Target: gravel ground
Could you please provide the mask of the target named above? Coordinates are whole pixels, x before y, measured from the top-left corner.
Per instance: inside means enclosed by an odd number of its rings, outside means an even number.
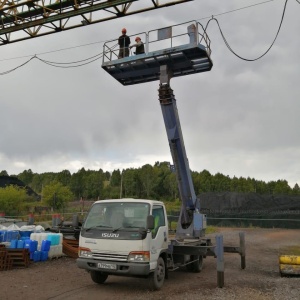
[[[300,276],[281,277],[279,273],[278,254],[289,254],[290,249],[300,248],[300,230],[262,229],[242,229],[223,228],[218,231],[224,235],[224,245],[233,246],[239,246],[239,232],[244,230],[246,239],[246,269],[241,271],[239,254],[225,253],[225,287],[217,288],[216,260],[212,257],[205,258],[202,273],[190,273],[185,270],[173,271],[160,291],[153,292],[149,291],[147,280],[143,279],[110,276],[104,285],[98,285],[92,282],[88,273],[78,268],[74,259],[67,257],[49,260],[45,262],[31,263],[28,269],[16,269],[0,272],[0,300],[13,299],[25,300],[62,299],[102,299],[142,299],[190,300],[197,299],[224,299],[279,300],[300,300]],[[206,236],[212,238],[213,244],[216,233]]]

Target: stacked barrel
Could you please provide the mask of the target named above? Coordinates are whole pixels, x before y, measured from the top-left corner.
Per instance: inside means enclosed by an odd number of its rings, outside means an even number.
[[[46,259],[51,258],[57,258],[62,256],[63,255],[62,250],[62,245],[63,235],[60,233],[54,233],[45,232],[41,233],[32,233],[30,236],[30,240],[32,240],[37,242],[37,249],[40,253],[40,260],[46,260]],[[39,257],[39,254],[37,254],[37,259],[36,257],[37,261]],[[43,252],[47,251],[47,255]],[[44,259],[43,258],[43,253],[44,253]]]
[[[285,276],[294,275],[300,275],[300,256],[296,255],[280,255],[279,258],[279,264],[280,272],[281,276],[287,275]]]

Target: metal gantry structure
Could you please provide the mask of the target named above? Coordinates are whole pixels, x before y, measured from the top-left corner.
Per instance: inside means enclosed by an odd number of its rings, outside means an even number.
[[[192,1],[194,0],[0,0],[0,46],[15,42],[76,28],[119,18],[152,10]]]

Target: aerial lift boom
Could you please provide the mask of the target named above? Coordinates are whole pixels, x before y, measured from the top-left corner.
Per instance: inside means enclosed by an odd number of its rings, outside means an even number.
[[[188,161],[185,148],[175,97],[169,83],[171,77],[171,73],[166,65],[161,66],[160,78],[159,97],[160,103],[168,138],[170,149],[175,167],[178,186],[179,190],[180,198],[182,202],[181,210],[176,232],[177,238],[194,237],[192,238],[203,236],[205,232],[206,222],[205,215],[200,213],[200,202],[195,193]]]
[[[108,45],[104,45],[104,54],[102,67],[116,79],[124,85],[128,85],[156,80],[160,80],[159,93],[159,99],[166,129],[171,153],[176,172],[180,198],[182,205],[176,232],[176,238],[199,238],[205,234],[206,222],[206,216],[200,213],[200,202],[195,193],[183,139],[176,102],[170,83],[170,78],[201,72],[210,71],[212,67],[212,63],[210,56],[209,40],[205,33],[200,37],[206,44],[206,48],[199,43],[199,23],[191,23],[185,30],[184,35],[188,35],[189,43],[175,47],[172,45],[175,43],[172,36],[172,28],[167,28],[159,29],[157,34],[160,40],[171,39],[171,48],[157,50],[152,52],[146,51],[147,53],[114,61],[109,60],[105,62],[105,58],[111,58],[115,55],[114,50],[110,51]],[[152,43],[149,39],[149,33],[145,33],[145,37],[147,50]]]

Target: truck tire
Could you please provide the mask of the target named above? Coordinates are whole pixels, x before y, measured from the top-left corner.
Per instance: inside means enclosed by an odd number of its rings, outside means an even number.
[[[188,271],[197,273],[201,272],[203,265],[203,257],[201,256],[192,255],[191,257],[191,261],[195,260],[195,261],[191,263],[186,266]]]
[[[150,274],[149,281],[151,290],[159,290],[163,285],[165,278],[166,272],[165,267],[165,263],[162,257],[159,257],[157,262],[157,266],[154,272]]]
[[[99,284],[103,284],[106,280],[108,278],[108,274],[102,273],[104,272],[96,271],[92,271],[90,272],[91,278],[95,283]]]

